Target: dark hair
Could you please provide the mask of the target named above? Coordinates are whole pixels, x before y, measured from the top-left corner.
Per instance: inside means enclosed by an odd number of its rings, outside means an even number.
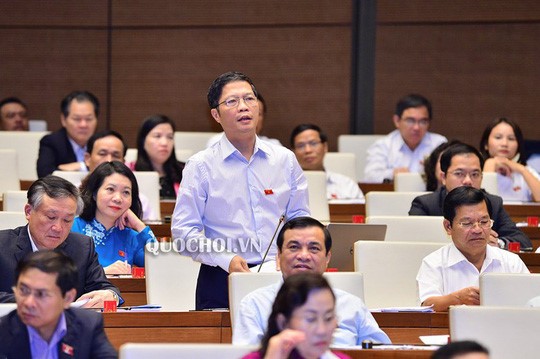
[[[294,310],[300,307],[306,303],[310,294],[314,291],[327,289],[331,292],[335,303],[335,296],[328,282],[321,274],[311,273],[301,273],[292,275],[285,279],[283,284],[277,294],[272,307],[272,311],[268,319],[267,329],[261,341],[261,346],[260,353],[263,358],[268,347],[269,341],[273,336],[281,332],[277,320],[279,314],[283,315],[288,323],[291,318]]]
[[[434,149],[424,162],[424,173],[427,191],[436,191],[439,185],[438,179],[435,172],[437,164],[442,153],[444,151],[451,146],[463,142],[456,140],[450,140],[452,141],[442,143]]]
[[[152,115],[144,120],[139,131],[137,138],[137,147],[138,151],[135,166],[135,171],[154,171],[154,169],[149,158],[148,154],[144,148],[145,140],[151,130],[161,124],[168,124],[172,126],[173,134],[176,130],[175,123],[168,117],[164,115]],[[176,159],[175,149],[173,144],[173,148],[170,156],[163,165],[166,177],[171,179],[173,184],[181,182],[182,176],[182,172],[184,165]]]
[[[417,94],[409,94],[398,101],[395,111],[395,115],[401,118],[402,114],[406,109],[411,108],[426,107],[430,121],[432,118],[432,106],[429,100],[421,95]]]
[[[322,143],[326,143],[328,138],[326,134],[322,131],[320,127],[314,124],[300,124],[293,129],[291,133],[290,140],[291,148],[294,148],[294,142],[296,137],[301,133],[307,130],[313,130],[319,133],[319,136]]]
[[[257,98],[263,105],[263,113],[266,114],[267,110],[267,104],[263,96],[259,91],[257,94]]]
[[[136,216],[141,217],[142,213],[142,206],[139,197],[139,189],[137,181],[133,173],[124,163],[117,161],[110,162],[105,162],[101,164],[82,181],[81,188],[81,192],[84,203],[84,209],[80,216],[82,218],[87,221],[92,220],[95,216],[97,208],[96,199],[96,193],[102,185],[106,177],[107,177],[115,173],[121,174],[129,179],[132,185],[131,192],[132,203],[130,208]]]
[[[475,205],[485,201],[490,217],[492,216],[492,208],[486,194],[483,190],[468,186],[461,186],[454,189],[448,193],[443,202],[443,217],[452,223],[455,217],[457,208],[464,205]]]
[[[95,95],[90,92],[86,91],[73,91],[64,98],[61,102],[61,112],[65,117],[69,117],[69,108],[72,102],[75,100],[80,103],[83,102],[91,102],[94,108],[94,113],[97,118],[99,115],[100,109],[100,105],[99,101]]]
[[[27,106],[23,101],[16,97],[9,97],[2,99],[0,102],[0,108],[7,104],[14,103],[20,104],[21,106],[25,108],[26,111],[27,107]]]
[[[526,163],[526,158],[525,143],[523,135],[521,130],[517,123],[507,118],[502,117],[494,120],[489,124],[488,124],[483,133],[480,142],[480,151],[484,159],[488,159],[492,157],[487,149],[490,134],[494,128],[501,123],[506,123],[512,128],[518,144],[518,146],[516,154],[520,154],[519,155],[518,163],[525,165]]]
[[[471,353],[483,353],[489,355],[489,351],[485,347],[478,343],[474,341],[456,341],[443,346],[438,349],[432,354],[431,359],[452,359],[459,355]]]
[[[323,231],[325,239],[325,249],[327,254],[331,249],[332,245],[332,241],[330,233],[327,229],[322,223],[315,219],[311,217],[303,216],[305,217],[297,217],[290,220],[285,223],[281,229],[276,240],[277,247],[279,252],[281,252],[283,247],[284,239],[284,235],[287,230],[300,228],[317,227],[321,228]]]
[[[105,130],[97,132],[90,137],[87,143],[87,153],[91,154],[93,150],[94,143],[98,140],[107,137],[112,136],[117,138],[122,142],[123,148],[123,156],[125,157],[128,147],[128,146],[120,133],[117,132],[112,130]]]
[[[45,195],[53,199],[64,198],[73,198],[77,204],[76,214],[78,215],[83,209],[84,205],[77,187],[67,180],[57,176],[52,175],[48,175],[33,182],[27,193],[27,202],[36,210],[41,204]]]
[[[479,158],[480,166],[481,170],[484,164],[484,160],[482,156],[478,150],[472,146],[464,143],[458,143],[448,148],[443,152],[441,156],[440,163],[441,171],[446,174],[451,164],[451,161],[454,156],[468,154],[472,154]]]
[[[252,80],[246,75],[240,72],[228,72],[219,76],[214,80],[210,86],[208,91],[207,96],[208,103],[211,109],[217,108],[219,104],[219,99],[221,96],[223,87],[229,83],[239,81],[244,81],[249,83],[255,95],[258,99],[258,93]]]
[[[76,287],[78,279],[78,271],[76,266],[72,259],[58,250],[41,250],[36,252],[32,252],[25,256],[17,265],[15,273],[15,283],[17,283],[20,275],[25,273],[28,270],[34,268],[46,273],[53,274],[57,274],[56,284],[60,289],[63,297],[66,293],[66,292]]]

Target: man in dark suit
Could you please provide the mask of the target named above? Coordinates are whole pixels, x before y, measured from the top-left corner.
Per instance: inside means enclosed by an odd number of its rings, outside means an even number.
[[[73,171],[88,171],[84,162],[84,156],[86,152],[86,145],[89,138],[95,131],[99,114],[99,101],[92,93],[85,91],[74,91],[65,97],[61,103],[61,121],[63,128],[57,131],[43,137],[40,142],[39,156],[37,162],[37,173],[40,178],[52,173],[54,170]]]
[[[50,351],[56,352],[58,358],[117,358],[117,354],[107,338],[103,328],[102,314],[82,309],[70,309],[70,305],[77,295],[76,286],[78,279],[77,268],[71,259],[60,252],[45,250],[28,254],[17,266],[15,290],[17,309],[0,319],[0,357],[22,359],[29,358],[54,357]]]
[[[462,186],[468,186],[480,189],[482,180],[482,176],[483,158],[477,149],[467,144],[459,143],[449,147],[443,153],[440,160],[441,171],[443,172],[442,178],[443,186],[436,190],[435,192],[417,197],[413,200],[409,215],[418,215],[443,216],[443,205],[446,194],[455,188]],[[501,197],[495,195],[487,194],[487,199],[491,206],[492,210],[492,218],[494,222],[489,240],[489,244],[502,248],[506,248],[509,242],[519,242],[523,250],[532,249],[532,244],[529,238],[520,230],[517,227],[503,207],[503,202]]]
[[[34,182],[28,192],[28,202],[25,206],[25,213],[28,221],[28,225],[9,230],[0,231],[0,274],[0,302],[14,302],[13,289],[16,265],[29,253],[47,249],[58,249],[71,258],[75,263],[79,272],[75,288],[80,296],[78,300],[88,300],[84,307],[103,307],[103,300],[113,300],[120,301],[119,290],[108,281],[100,264],[91,238],[80,234],[70,233],[71,228],[74,217],[82,211],[83,204],[76,187],[64,179],[54,176],[48,176]]]

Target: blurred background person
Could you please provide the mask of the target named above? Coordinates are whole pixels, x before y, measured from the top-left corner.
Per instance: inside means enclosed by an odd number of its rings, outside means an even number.
[[[472,341],[456,341],[443,346],[436,350],[432,355],[431,359],[489,359],[489,351],[483,346],[476,342]]]
[[[175,124],[171,119],[163,115],[154,115],[145,119],[139,131],[137,138],[137,161],[133,164],[129,164],[130,168],[136,171],[155,171],[159,173],[160,187],[160,198],[175,199],[182,179],[182,172],[184,164],[176,159],[174,147],[174,140]]]
[[[9,97],[0,101],[0,130],[5,131],[28,131],[29,128],[28,121],[27,107],[26,104],[16,97]]]
[[[426,183],[426,191],[435,191],[444,184],[442,182],[442,177],[443,173],[440,166],[440,158],[443,152],[449,147],[453,145],[461,142],[457,140],[451,140],[451,141],[442,143],[434,149],[428,157],[424,161],[424,179]]]
[[[263,337],[260,350],[249,354],[242,359],[255,359],[264,358],[271,359],[302,358],[306,359],[333,358],[350,358],[340,352],[331,352],[329,349],[334,331],[337,326],[337,321],[335,309],[335,296],[328,282],[320,274],[310,273],[300,273],[290,276],[285,280],[276,297],[268,321],[267,330]]]
[[[485,160],[483,172],[497,172],[497,177],[498,195],[502,197],[504,201],[531,201],[540,202],[540,175],[531,167],[526,165],[526,155],[524,149],[524,139],[520,127],[512,120],[505,118],[497,118],[488,125],[483,132],[480,144],[480,150]]]
[[[84,211],[73,221],[72,232],[85,234],[93,239],[99,262],[104,268],[105,274],[130,274],[132,264],[144,268],[144,246],[149,242],[155,241],[155,237],[151,229],[140,220],[141,206],[136,178],[128,167],[119,161],[103,163],[84,179],[81,188],[81,193],[84,203]]]

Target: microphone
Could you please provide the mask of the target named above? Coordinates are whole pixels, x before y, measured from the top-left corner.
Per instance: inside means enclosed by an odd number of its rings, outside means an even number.
[[[280,217],[276,228],[274,232],[270,242],[266,250],[261,263],[258,268],[257,273],[259,273],[263,265],[268,254],[270,248],[274,240],[279,228],[284,220],[285,218],[285,213],[280,216]]]

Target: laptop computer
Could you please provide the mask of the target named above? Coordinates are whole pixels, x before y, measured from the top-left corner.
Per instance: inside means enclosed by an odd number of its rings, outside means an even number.
[[[330,223],[327,227],[332,239],[331,259],[328,268],[337,268],[338,271],[354,271],[354,243],[359,240],[365,240],[384,241],[387,227],[385,224],[363,224],[341,223]]]

